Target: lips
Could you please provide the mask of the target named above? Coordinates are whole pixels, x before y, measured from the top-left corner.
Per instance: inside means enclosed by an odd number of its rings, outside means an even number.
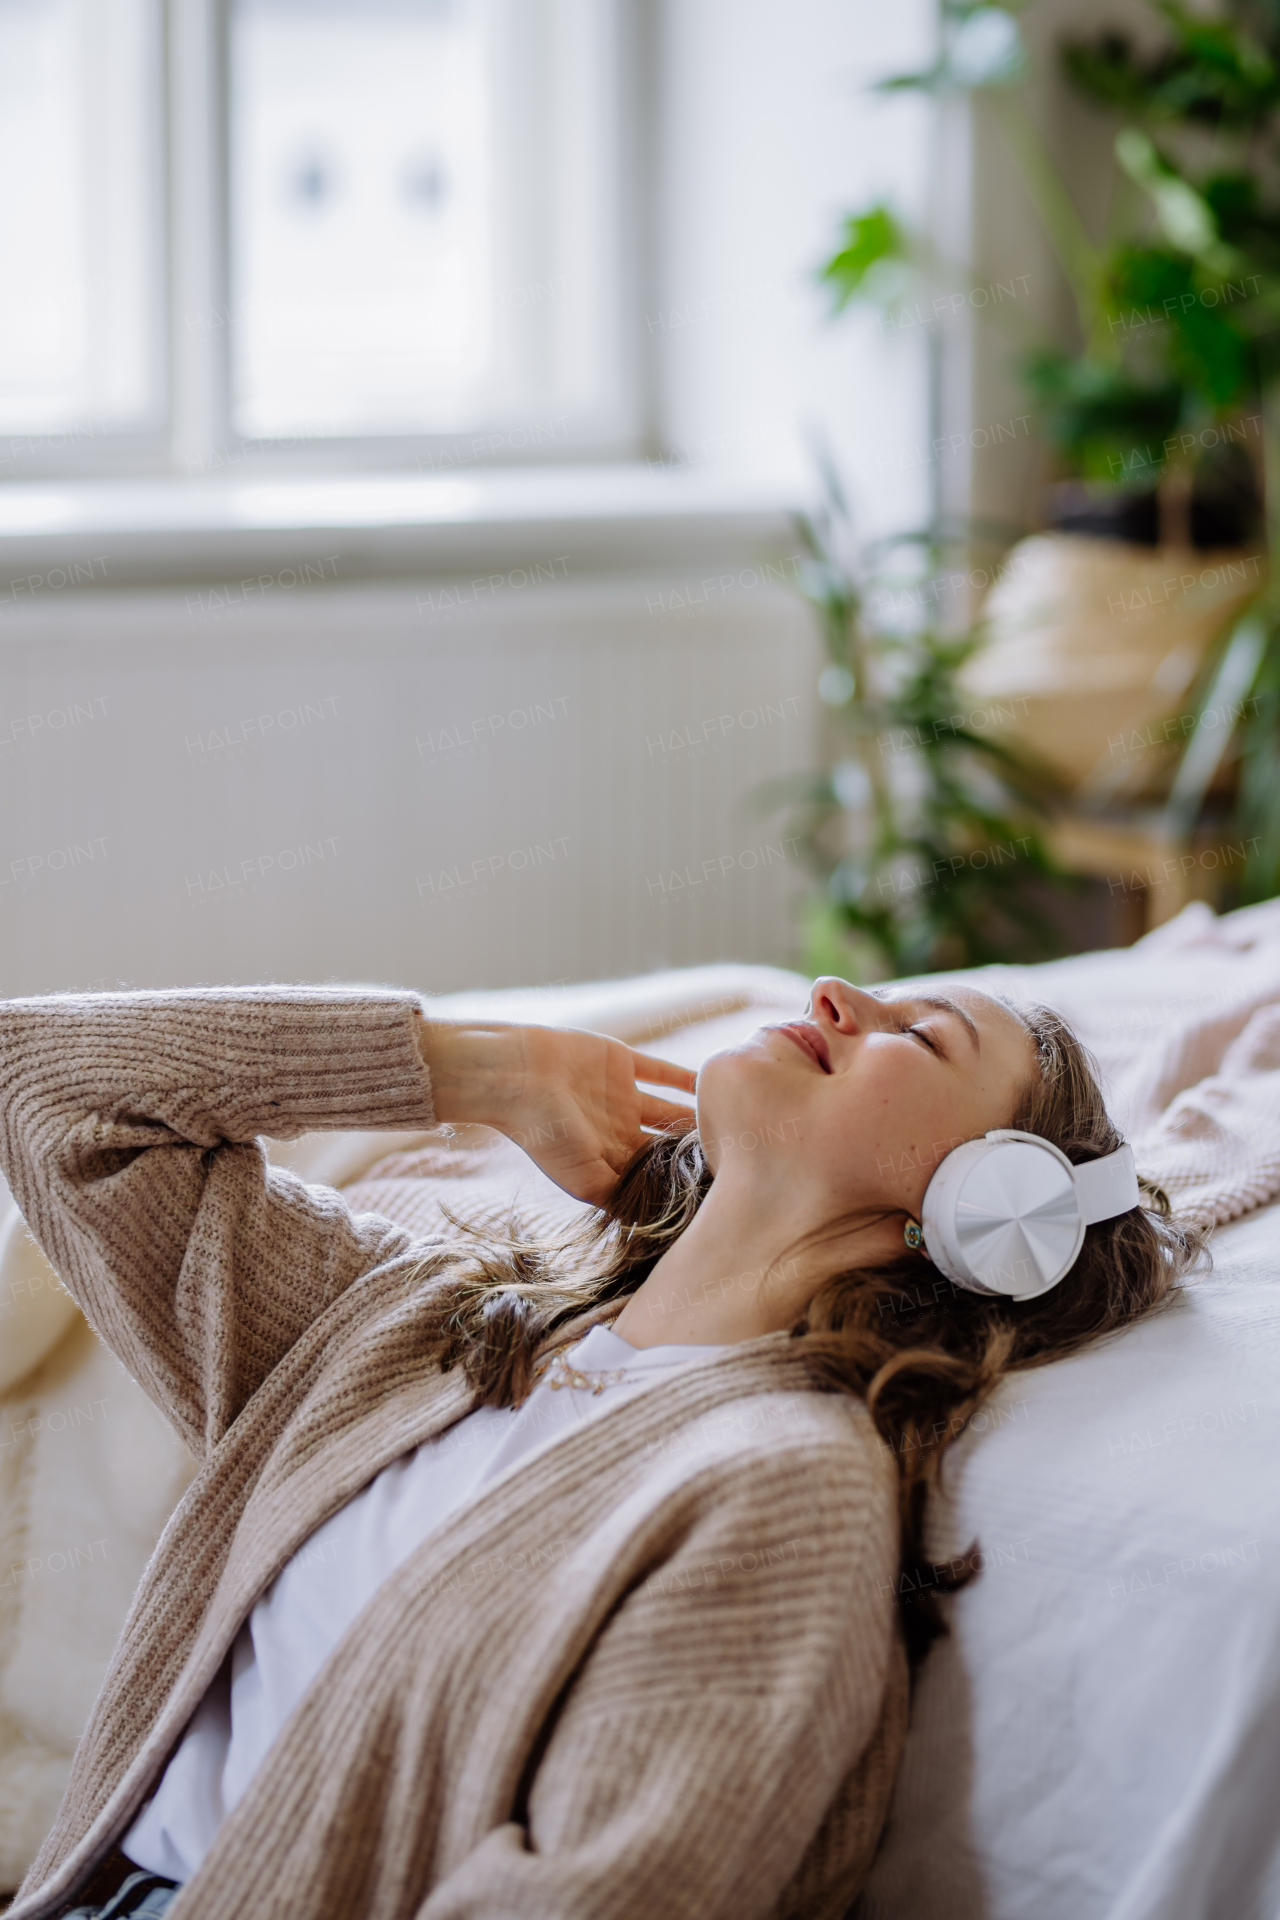
[[[796,1022],[782,1025],[777,1029],[795,1042],[819,1067],[824,1073],[831,1073],[830,1055],[825,1038],[818,1028],[806,1022]]]

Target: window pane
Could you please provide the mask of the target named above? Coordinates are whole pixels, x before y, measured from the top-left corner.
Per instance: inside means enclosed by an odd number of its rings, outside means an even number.
[[[9,432],[85,432],[144,426],[157,417],[164,378],[160,347],[159,65],[158,24],[153,0],[0,0],[0,258],[5,264],[0,300],[0,427]]]
[[[556,401],[578,405],[603,375],[599,352],[587,345],[568,365],[566,334],[583,328],[583,306],[572,301],[566,264],[601,278],[589,256],[604,218],[600,198],[563,179],[564,115],[577,125],[575,160],[604,168],[599,131],[584,96],[601,78],[591,47],[562,59],[565,39],[602,11],[601,0],[234,0],[231,43],[231,177],[232,381],[234,426],[248,436],[445,431],[499,421]],[[587,313],[607,307],[597,291]]]

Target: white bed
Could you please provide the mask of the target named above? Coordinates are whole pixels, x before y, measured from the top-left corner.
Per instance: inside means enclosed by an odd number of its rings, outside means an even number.
[[[978,1541],[987,1562],[981,1577],[949,1605],[953,1632],[925,1662],[886,1840],[857,1914],[869,1920],[1256,1920],[1280,1910],[1280,1505],[1280,1206],[1269,1204],[1216,1233],[1214,1275],[1193,1285],[1170,1311],[1102,1348],[1009,1382],[955,1450],[933,1521],[937,1558],[948,1559]],[[160,1422],[70,1311],[44,1288],[43,1359],[7,1386],[0,1443],[17,1420],[21,1441],[0,1449],[0,1521],[8,1546],[0,1572],[0,1880],[12,1882],[50,1813],[67,1756],[146,1552],[190,1468]],[[1212,1069],[1256,1009],[1280,1001],[1280,906],[1216,921],[1197,908],[1135,949],[1030,969],[987,971],[983,982],[1060,1006],[1100,1054],[1118,1117],[1138,1130]],[[757,1023],[800,1010],[806,983],[769,969],[713,968],[537,995],[454,996],[441,1008],[593,1026],[693,1063]],[[346,1186],[354,1203],[425,1219],[442,1200],[505,1207],[518,1188],[532,1217],[570,1208],[508,1143],[485,1137],[315,1136],[281,1154],[307,1175]],[[13,1355],[38,1319],[39,1258],[16,1231],[0,1247],[0,1304]],[[49,1572],[51,1555],[92,1536],[107,1543],[100,1559]],[[46,1416],[98,1397],[103,1413],[53,1431]]]
[[[886,1840],[859,1910],[861,1920],[1245,1920],[1280,1914],[1280,1206],[1271,1205],[1224,1229],[1215,1241],[1215,1275],[1186,1292],[1175,1308],[1108,1345],[1008,1383],[956,1449],[934,1522],[940,1559],[980,1541],[987,1564],[978,1581],[950,1604],[951,1638],[930,1652],[913,1703],[912,1728]]]

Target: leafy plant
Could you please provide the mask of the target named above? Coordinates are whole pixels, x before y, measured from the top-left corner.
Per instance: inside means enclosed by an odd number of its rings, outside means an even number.
[[[1176,432],[1183,417],[1184,393],[1173,379],[1141,381],[1121,367],[1086,356],[1075,356],[1047,346],[1026,354],[1022,366],[1023,377],[1035,407],[1043,436],[1064,458],[1064,463],[1081,478],[1121,485],[1151,485],[1164,462],[1163,445]]]
[[[843,245],[820,270],[820,277],[830,285],[836,313],[843,311],[854,299],[870,295],[892,300],[908,275],[904,271],[911,259],[911,244],[905,231],[888,208],[878,203],[860,214],[848,215],[843,226]]]
[[[958,692],[957,675],[982,639],[981,633],[948,634],[929,613],[927,583],[937,575],[943,555],[930,535],[906,535],[855,553],[843,494],[829,474],[825,510],[800,528],[809,556],[802,587],[821,618],[829,661],[819,685],[839,741],[833,765],[825,771],[771,788],[766,800],[792,809],[791,829],[824,887],[809,919],[807,961],[817,971],[854,971],[865,979],[1001,960],[1043,958],[1062,950],[1061,934],[1044,910],[1034,882],[1065,880],[1044,849],[1041,828],[1050,781],[1000,741],[997,727]]]
[[[1243,722],[1240,733],[1240,764],[1239,785],[1232,831],[1249,848],[1240,890],[1241,904],[1250,904],[1273,897],[1280,888],[1280,652],[1275,615],[1269,608],[1269,645],[1265,647],[1252,686],[1252,712]]]
[[[1230,0],[1216,20],[1197,15],[1172,0],[1154,0],[1171,37],[1155,55],[1137,53],[1126,36],[1113,33],[1063,47],[1064,68],[1074,85],[1100,105],[1118,107],[1129,122],[1115,139],[1119,163],[1148,196],[1157,231],[1153,241],[1116,249],[1109,266],[1113,303],[1172,315],[1162,343],[1169,373],[1217,416],[1256,398],[1266,425],[1272,580],[1224,637],[1209,665],[1202,711],[1211,712],[1224,683],[1246,711],[1236,741],[1239,769],[1230,834],[1247,848],[1240,893],[1246,903],[1280,892],[1280,467],[1276,455],[1277,384],[1280,380],[1280,201],[1276,200],[1274,162],[1280,143],[1280,7],[1272,0]],[[1190,739],[1168,804],[1172,826],[1194,828],[1225,747],[1197,728]],[[1182,127],[1213,131],[1213,165],[1196,172],[1196,145],[1179,142]]]
[[[1184,464],[1180,431],[1236,412],[1257,393],[1268,361],[1280,358],[1280,278],[1265,288],[1261,280],[1280,273],[1280,211],[1264,205],[1257,166],[1218,168],[1197,183],[1138,125],[1121,129],[1115,146],[1122,170],[1143,193],[1156,230],[1135,229],[1099,248],[1090,239],[1018,93],[1029,70],[1014,7],[942,0],[942,52],[930,69],[881,82],[883,89],[982,92],[995,114],[1073,291],[1084,345],[1076,353],[1042,342],[1022,354],[1022,370],[1046,435],[1070,473],[1125,485],[1136,477],[1127,449],[1151,444],[1151,460],[1139,463],[1136,479],[1143,485]],[[1238,22],[1207,22],[1168,0],[1154,1],[1176,38],[1164,53],[1144,58],[1119,33],[1067,44],[1062,55],[1067,76],[1101,105],[1121,108],[1156,125],[1206,124],[1253,139],[1275,135],[1280,93],[1273,47],[1261,44]],[[926,279],[939,271],[921,237],[911,234],[889,206],[878,204],[845,220],[846,243],[820,270],[840,309],[851,300],[892,300],[909,270]],[[1261,9],[1278,32],[1269,2]]]
[[[1232,6],[1226,18],[1209,19],[1169,0],[1158,0],[1156,8],[1171,28],[1171,42],[1151,56],[1136,52],[1128,35],[1108,29],[1091,41],[1068,41],[1063,50],[1064,69],[1079,89],[1104,104],[1152,118],[1248,132],[1264,124],[1280,105],[1280,75],[1275,58],[1280,49],[1280,16],[1273,4]]]
[[[1254,502],[1254,475],[1238,445],[1213,451],[1219,433],[1249,409],[1264,422],[1274,579],[1280,572],[1280,125],[1280,0],[1227,0],[1213,18],[1172,0],[1150,0],[1167,33],[1163,48],[1143,52],[1118,30],[1071,39],[1060,50],[1064,72],[1079,92],[1122,118],[1114,142],[1121,178],[1133,184],[1117,201],[1123,226],[1099,247],[1088,237],[1019,94],[1029,66],[1013,0],[1004,6],[941,0],[941,51],[931,68],[882,82],[885,89],[981,93],[996,117],[1073,292],[1082,342],[1075,351],[1045,340],[1023,347],[1018,361],[1042,430],[1064,473],[1117,489],[1196,488],[1208,505],[1204,525],[1246,527]],[[1252,844],[1242,892],[1254,900],[1280,892],[1280,587],[1266,586],[1216,650],[1209,675],[1249,659],[1254,679],[1239,689],[1252,711],[1239,739],[1240,775],[1232,829]],[[887,204],[848,216],[843,245],[820,270],[839,310],[854,299],[880,303],[897,296],[905,275],[937,276],[937,263]],[[1193,734],[1170,804],[1170,822],[1190,831],[1209,786],[1195,769],[1219,764],[1208,743],[1197,753]]]

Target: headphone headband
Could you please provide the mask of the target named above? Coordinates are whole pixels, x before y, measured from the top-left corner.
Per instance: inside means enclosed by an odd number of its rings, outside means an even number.
[[[1050,1290],[1070,1271],[1080,1252],[1086,1227],[1138,1207],[1140,1194],[1130,1146],[1078,1166],[1042,1136],[998,1128],[947,1153],[928,1182],[922,1207],[923,1239],[931,1261],[957,1285],[984,1294],[1029,1300]]]

